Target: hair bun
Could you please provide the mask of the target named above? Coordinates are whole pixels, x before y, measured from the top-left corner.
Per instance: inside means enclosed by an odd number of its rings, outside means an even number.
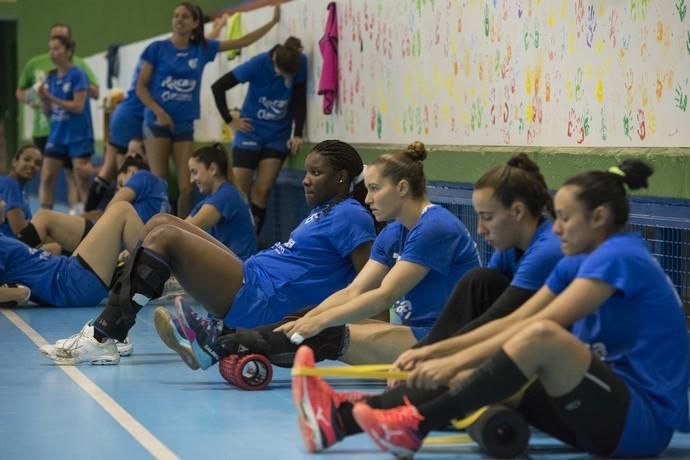
[[[290,48],[298,51],[302,51],[303,47],[301,41],[297,38],[293,36],[292,36],[288,38],[287,38],[283,45],[287,48]]]
[[[427,151],[423,142],[419,141],[415,141],[410,144],[407,148],[404,153],[409,156],[413,160],[422,162],[426,159],[427,155]]]
[[[530,172],[538,172],[539,168],[537,164],[530,159],[525,153],[521,153],[512,156],[506,163],[509,166],[521,169]]]
[[[625,175],[621,178],[631,190],[635,190],[648,187],[648,183],[647,179],[652,175],[654,171],[651,165],[643,161],[636,159],[625,159],[618,167]]]

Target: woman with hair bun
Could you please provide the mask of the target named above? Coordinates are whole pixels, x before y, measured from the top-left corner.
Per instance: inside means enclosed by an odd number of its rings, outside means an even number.
[[[217,108],[225,123],[230,125],[236,133],[232,143],[233,169],[238,187],[248,196],[256,225],[257,235],[261,232],[270,194],[283,162],[289,152],[296,153],[302,143],[303,128],[306,118],[306,95],[307,63],[300,40],[290,36],[284,43],[277,45],[267,52],[260,53],[218,79],[211,87]],[[250,83],[239,117],[233,118],[228,108],[225,93],[240,83]]]

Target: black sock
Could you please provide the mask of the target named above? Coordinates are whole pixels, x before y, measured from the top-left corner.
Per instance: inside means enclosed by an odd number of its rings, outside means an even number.
[[[354,405],[348,401],[344,401],[338,406],[337,411],[338,416],[342,424],[344,430],[345,436],[348,436],[364,432],[359,425],[355,420],[353,416],[352,411]]]
[[[96,176],[90,185],[87,198],[85,202],[84,209],[86,211],[91,211],[96,209],[103,198],[107,193],[111,184],[107,181],[99,176]]]
[[[512,396],[527,383],[528,379],[509,356],[501,349],[481,365],[456,387],[437,398],[417,406],[417,408],[424,419],[420,426],[420,432],[424,435],[434,429],[445,427],[453,418],[463,418],[472,412],[484,406],[502,401]]]
[[[377,409],[391,409],[405,404],[405,399],[409,400],[413,405],[418,406],[426,402],[431,401],[447,392],[449,389],[445,386],[435,390],[427,390],[411,388],[404,383],[402,383],[380,394],[367,397],[365,402],[371,407]]]
[[[265,219],[266,211],[266,207],[261,207],[251,202],[251,211],[253,216],[256,229],[256,233],[258,236],[261,232]]]

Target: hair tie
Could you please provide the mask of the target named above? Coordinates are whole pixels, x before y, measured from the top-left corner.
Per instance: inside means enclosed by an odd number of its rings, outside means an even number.
[[[353,178],[350,184],[349,192],[353,191],[355,186],[364,180],[364,176],[367,168],[367,165],[363,165],[363,168],[360,174]]]
[[[626,176],[625,172],[618,167],[619,166],[613,166],[615,167],[610,167],[608,170],[608,172],[622,177],[624,178]]]

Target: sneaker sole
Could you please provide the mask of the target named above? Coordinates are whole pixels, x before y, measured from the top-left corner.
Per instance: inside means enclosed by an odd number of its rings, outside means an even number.
[[[316,416],[308,399],[305,400],[307,380],[305,376],[292,376],[293,400],[298,413],[299,425],[305,446],[309,452],[313,453],[320,452],[323,448],[321,433]]]
[[[54,359],[54,362],[59,365],[66,365],[73,366],[81,364],[102,365],[115,365],[119,364],[120,358],[119,354],[115,357],[104,357],[92,360],[80,361],[76,358],[61,358],[56,356]]]
[[[403,447],[393,445],[380,438],[375,429],[378,425],[369,423],[370,419],[363,414],[362,408],[355,406],[352,411],[352,415],[354,419],[361,428],[383,451],[391,453],[399,460],[406,459],[412,459],[416,452]],[[369,409],[364,409],[365,411]]]
[[[122,357],[127,357],[132,355],[133,353],[133,348],[122,350],[119,347],[118,349],[119,355]]]
[[[157,307],[154,312],[154,325],[159,336],[166,346],[176,352],[182,359],[185,364],[193,370],[197,370],[201,367],[190,346],[186,346],[180,343],[178,338],[181,338],[172,324],[172,319],[168,311],[162,307]]]

